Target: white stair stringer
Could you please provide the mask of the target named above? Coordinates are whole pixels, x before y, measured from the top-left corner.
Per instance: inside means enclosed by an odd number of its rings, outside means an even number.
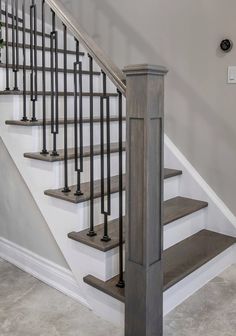
[[[180,151],[173,143],[167,135],[165,135],[165,164],[172,166],[173,165],[176,169],[180,169],[183,173],[180,186],[180,196],[190,197],[203,200],[208,202],[208,207],[205,228],[209,230],[213,231],[227,235],[236,237],[236,219],[234,215],[222,200],[218,196]]]

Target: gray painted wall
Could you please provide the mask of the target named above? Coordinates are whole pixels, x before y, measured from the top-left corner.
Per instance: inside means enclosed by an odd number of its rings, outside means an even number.
[[[130,64],[148,62],[167,66],[170,71],[167,77],[166,86],[166,132],[172,140],[180,149],[203,177],[236,215],[235,189],[236,181],[236,86],[226,84],[227,78],[227,65],[236,65],[236,27],[235,22],[236,4],[235,0],[200,0],[196,1],[182,0],[175,1],[170,0],[62,0],[78,18],[80,24],[99,44],[119,67]],[[224,55],[219,52],[218,46],[222,38],[228,36],[235,42],[235,48],[230,54]]]
[[[0,188],[1,192],[0,201],[0,236],[29,250],[61,266],[68,268],[68,266],[53,237],[46,223],[32,197],[31,194],[23,180],[7,150],[3,143],[2,139],[0,137],[0,160],[1,164],[0,169]]]

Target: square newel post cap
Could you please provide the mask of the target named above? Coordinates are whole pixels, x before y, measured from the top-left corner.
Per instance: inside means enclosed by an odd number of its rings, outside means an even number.
[[[127,75],[125,76],[144,75],[149,75],[164,76],[168,73],[168,69],[166,67],[162,66],[146,64],[139,64],[137,65],[132,65],[126,66],[123,70],[123,72]]]

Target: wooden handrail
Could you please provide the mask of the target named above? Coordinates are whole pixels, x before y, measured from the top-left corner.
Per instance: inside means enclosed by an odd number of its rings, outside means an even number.
[[[70,13],[63,3],[59,0],[45,0],[45,1],[55,13],[63,23],[73,35],[85,48],[88,52],[94,59],[104,72],[118,89],[120,90],[122,94],[126,96],[126,92],[125,75],[109,58],[98,46],[95,42],[79,25],[74,17]]]

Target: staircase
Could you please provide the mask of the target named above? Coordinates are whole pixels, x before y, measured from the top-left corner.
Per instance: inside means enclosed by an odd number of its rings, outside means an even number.
[[[126,175],[126,153],[129,143],[126,139],[126,125],[125,100],[127,96],[125,77],[122,71],[116,68],[70,16],[60,1],[7,1],[0,1],[2,30],[5,46],[1,53],[1,79],[0,87],[1,125],[0,134],[48,224],[78,283],[83,299],[100,315],[115,322],[122,321],[126,289],[126,264],[124,257],[127,235],[126,211],[130,172]],[[235,227],[214,192],[205,186],[177,152],[168,139],[165,143],[164,196],[162,223],[164,252],[162,258],[164,282],[161,288],[164,292],[164,313],[168,312],[229,265],[235,262]],[[157,169],[153,184],[163,175]],[[130,159],[134,174],[137,167]]]

